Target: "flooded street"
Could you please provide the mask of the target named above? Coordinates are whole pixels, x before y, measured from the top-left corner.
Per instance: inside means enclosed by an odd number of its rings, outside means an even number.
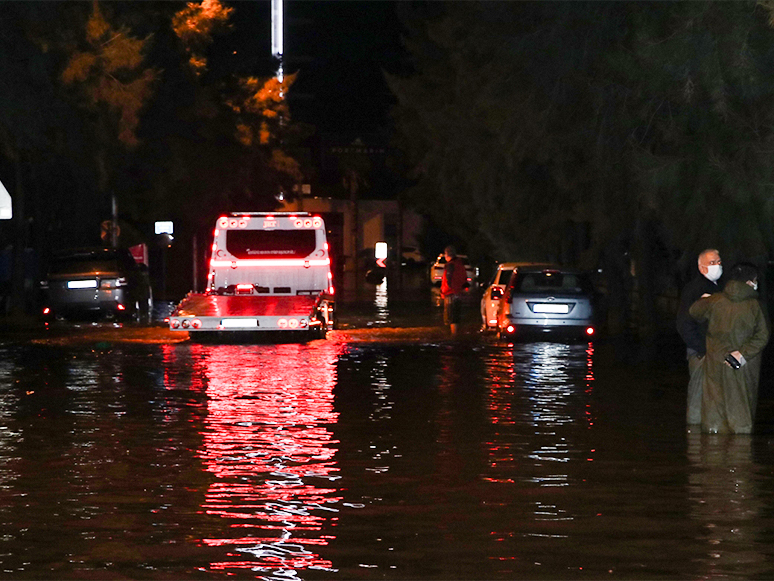
[[[282,579],[583,579],[770,578],[774,572],[774,440],[766,423],[756,436],[714,437],[685,433],[683,369],[677,364],[646,366],[623,361],[612,344],[500,343],[470,331],[457,341],[446,338],[437,327],[440,314],[425,302],[389,302],[377,289],[372,299],[340,306],[341,330],[307,344],[199,345],[187,341],[83,342],[72,344],[50,341],[0,345],[0,568],[9,579],[164,579],[224,577]],[[770,399],[760,401],[764,421],[771,417]],[[475,304],[467,314],[475,322]]]

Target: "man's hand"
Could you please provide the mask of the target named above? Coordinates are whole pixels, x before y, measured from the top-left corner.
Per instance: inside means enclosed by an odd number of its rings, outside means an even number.
[[[736,350],[738,351],[733,351],[729,353],[732,356],[739,362],[741,366],[745,365],[746,361],[740,351]],[[731,367],[727,360],[723,362],[728,366]]]

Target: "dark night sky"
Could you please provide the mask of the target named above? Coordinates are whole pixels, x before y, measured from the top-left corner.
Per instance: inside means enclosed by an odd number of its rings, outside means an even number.
[[[293,119],[316,125],[319,132],[342,133],[375,132],[386,124],[389,106],[394,102],[382,77],[382,69],[392,72],[400,71],[405,61],[400,39],[400,30],[394,2],[390,1],[285,1],[285,73],[298,72],[298,78],[289,96]],[[270,54],[269,0],[243,0],[227,4],[235,9],[232,16],[233,30],[217,40],[217,61],[229,63],[228,69],[241,75],[254,74],[263,76],[271,73],[274,66]]]

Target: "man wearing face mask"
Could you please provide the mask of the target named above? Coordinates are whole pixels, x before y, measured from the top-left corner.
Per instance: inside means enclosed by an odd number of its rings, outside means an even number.
[[[704,357],[706,353],[706,337],[707,323],[694,320],[689,313],[689,309],[694,302],[706,295],[711,295],[722,291],[723,285],[718,283],[723,273],[721,259],[717,249],[706,249],[698,255],[698,272],[694,279],[685,286],[682,292],[676,320],[677,329],[687,347],[687,356],[690,377],[688,385],[686,421],[689,426],[695,426],[701,424],[701,411]]]

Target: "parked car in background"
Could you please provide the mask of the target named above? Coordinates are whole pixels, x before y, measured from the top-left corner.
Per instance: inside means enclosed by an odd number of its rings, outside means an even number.
[[[513,271],[500,304],[498,315],[497,329],[500,338],[515,338],[529,336],[551,334],[590,339],[596,332],[595,307],[595,294],[593,286],[587,274],[581,271],[548,264],[535,264],[527,266],[520,266]]]
[[[152,293],[147,268],[137,263],[127,248],[85,248],[64,251],[53,256],[45,280],[40,282],[43,295],[43,315],[49,318],[101,317],[150,322],[152,311]]]
[[[430,279],[433,286],[440,287],[446,262],[445,255],[441,253],[431,267],[430,270]],[[468,285],[469,285],[468,290],[476,288],[479,274],[479,269],[473,266],[466,255],[458,255],[465,265]]]
[[[482,320],[481,331],[489,331],[496,330],[498,321],[497,317],[502,297],[504,296],[506,287],[515,268],[528,263],[505,262],[499,264],[495,273],[492,279],[484,291],[481,299],[480,308]]]
[[[419,250],[418,248],[410,246],[403,246],[401,253],[401,265],[410,267],[417,266],[426,265],[426,260]]]

